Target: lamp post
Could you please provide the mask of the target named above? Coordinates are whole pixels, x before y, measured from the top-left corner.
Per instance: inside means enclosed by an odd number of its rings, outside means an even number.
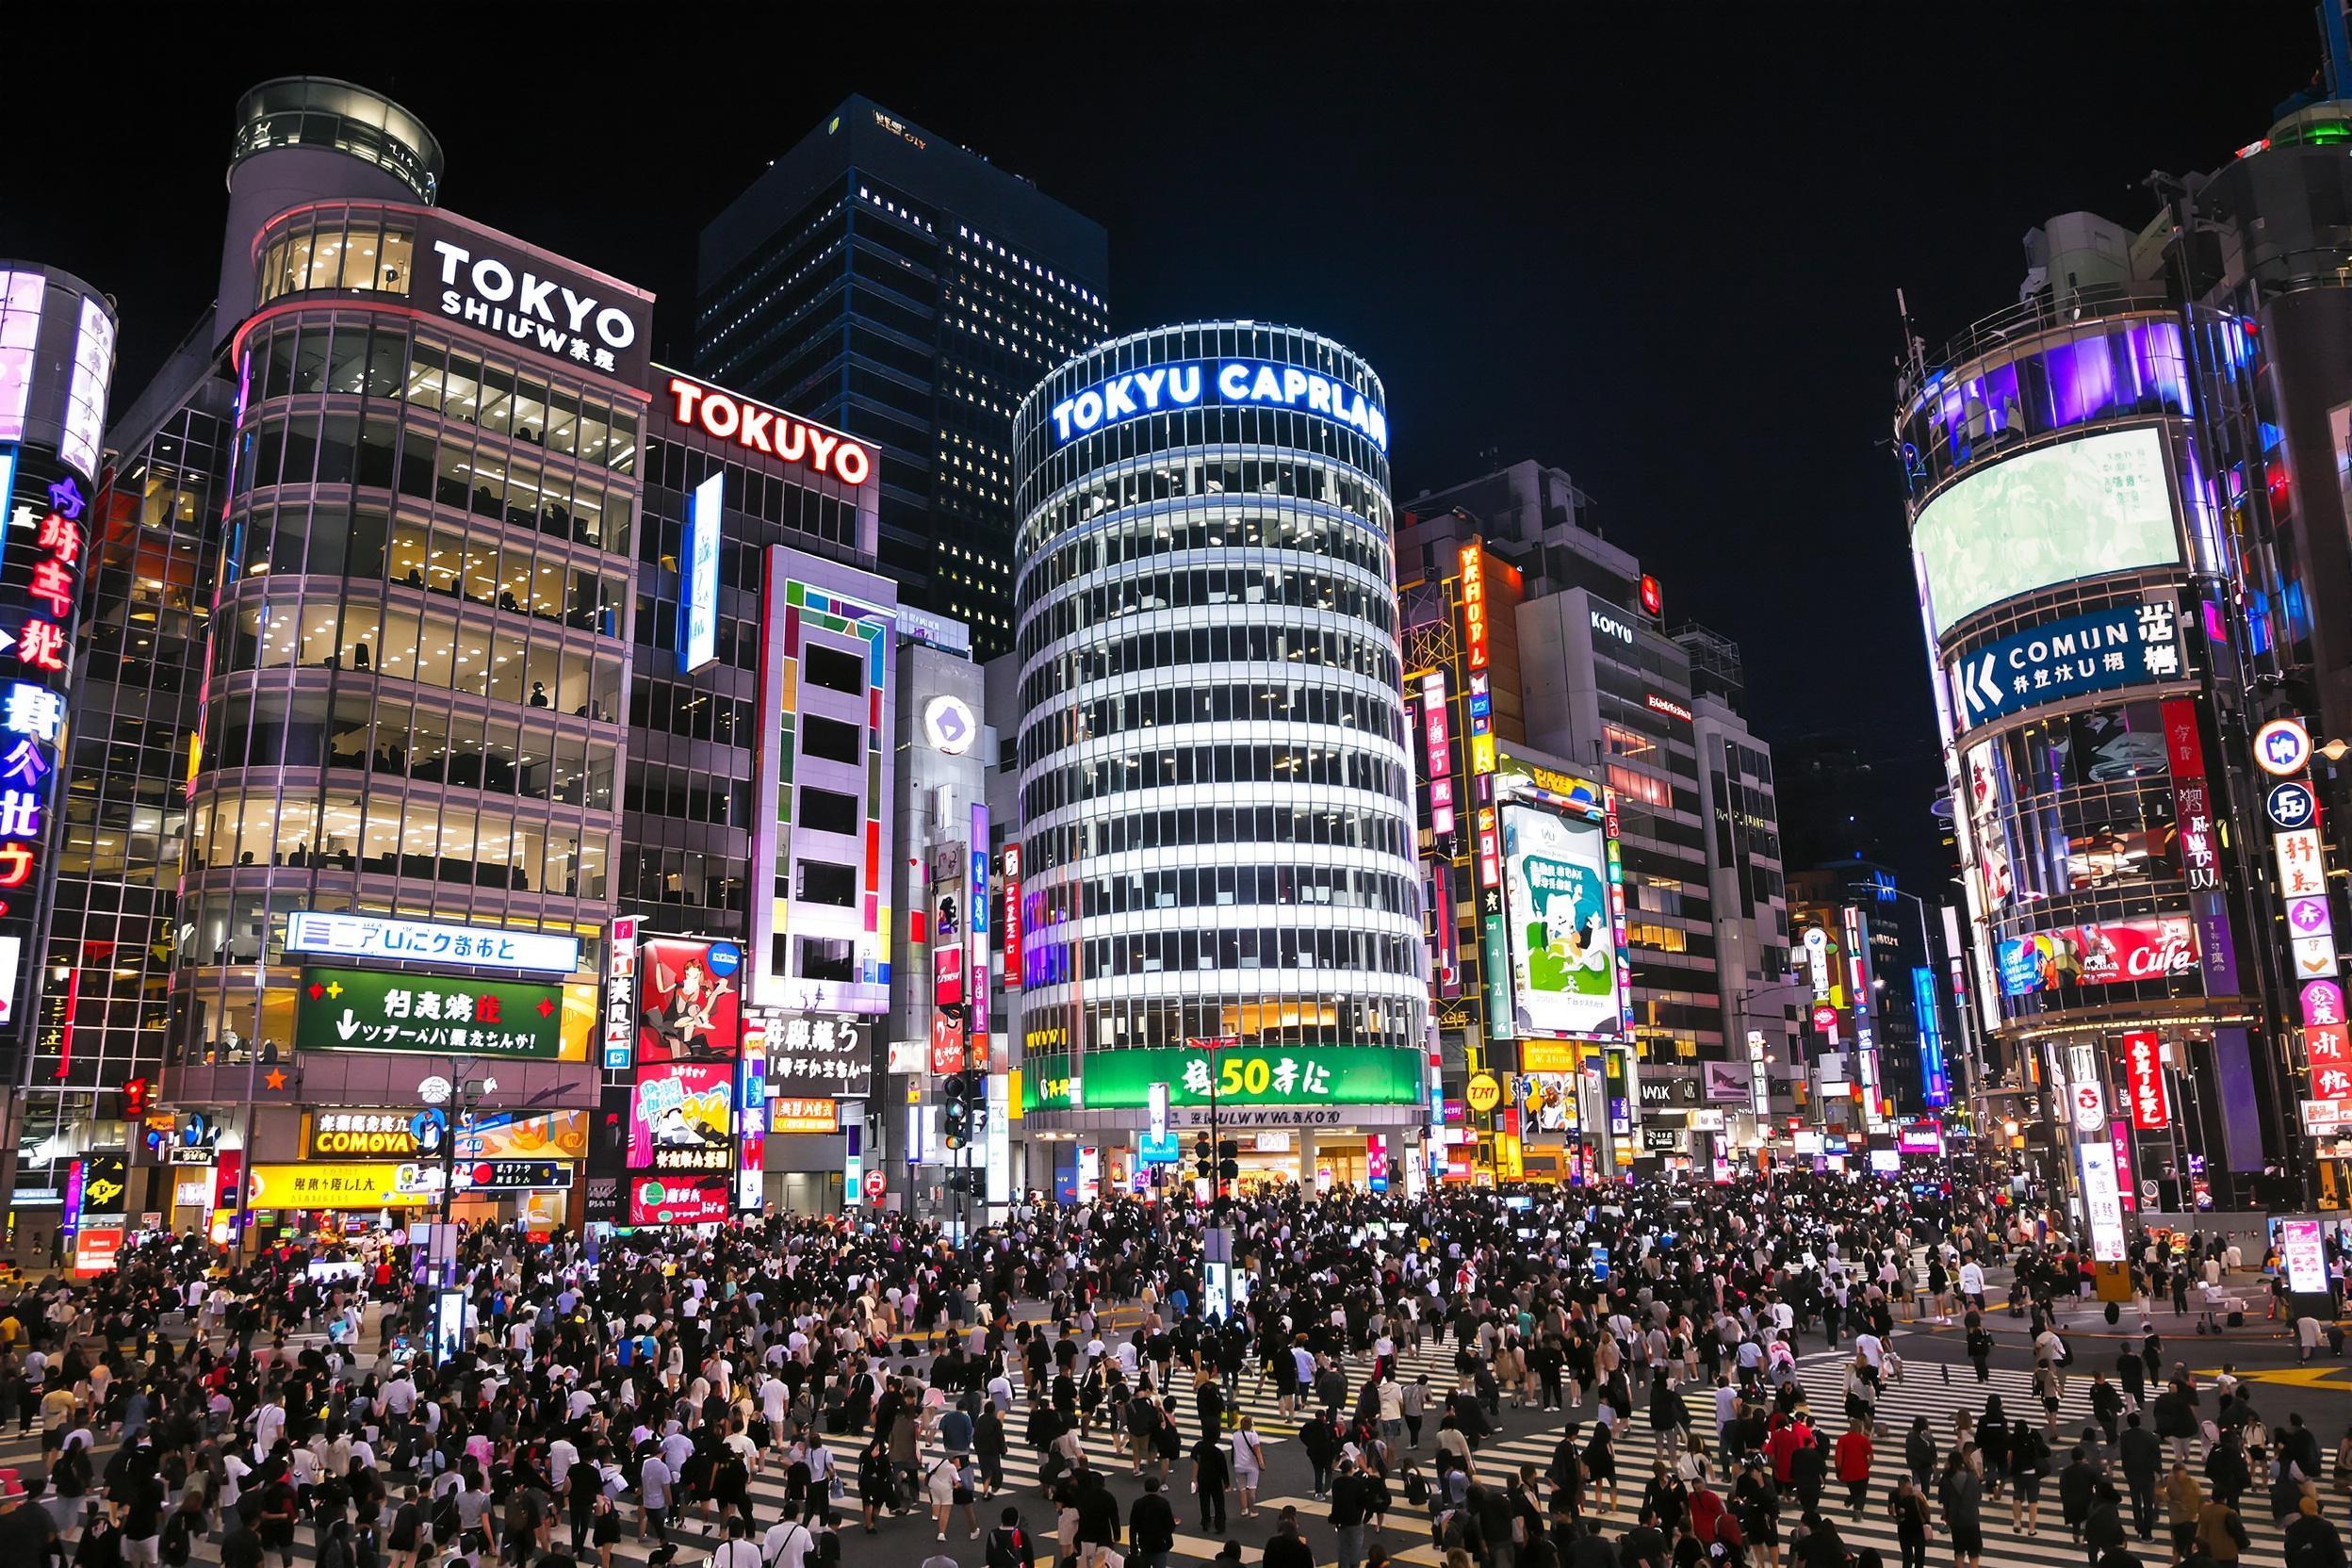
[[[434,1249],[447,1252],[437,1272],[439,1285],[444,1288],[455,1285],[456,1259],[453,1232],[453,1210],[455,1154],[460,1127],[470,1126],[475,1110],[485,1093],[497,1090],[496,1078],[472,1079],[463,1076],[474,1062],[452,1060],[451,1070],[456,1082],[434,1075],[425,1079],[417,1086],[420,1102],[428,1105],[448,1104],[443,1136],[439,1217],[434,1234]]]

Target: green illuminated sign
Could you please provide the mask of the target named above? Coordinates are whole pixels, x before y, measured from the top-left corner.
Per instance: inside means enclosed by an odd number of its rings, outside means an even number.
[[[1220,1049],[1100,1050],[1084,1054],[1073,1085],[1071,1056],[1059,1054],[1029,1058],[1023,1070],[1023,1111],[1147,1109],[1152,1083],[1167,1083],[1171,1106],[1208,1105],[1213,1098],[1221,1105],[1418,1104],[1422,1096],[1422,1054],[1413,1051],[1367,1048],[1233,1046]]]
[[[553,1059],[563,1054],[565,1017],[563,986],[333,968],[304,967],[298,997],[295,1035],[299,1049],[399,1052]]]

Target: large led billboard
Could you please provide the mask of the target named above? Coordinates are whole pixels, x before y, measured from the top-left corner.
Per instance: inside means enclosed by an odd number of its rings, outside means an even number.
[[[1610,901],[1606,836],[1602,823],[1572,818],[1534,805],[1506,804],[1501,808],[1508,932],[1516,1034],[1521,1037],[1616,1037],[1620,1028],[1618,957]]]
[[[1913,547],[1921,561],[1936,635],[1984,607],[2055,584],[2135,568],[2177,564],[2180,557],[2162,437],[2154,429],[2135,429],[2087,437],[2008,458],[1949,486],[1920,513],[1913,531]]]

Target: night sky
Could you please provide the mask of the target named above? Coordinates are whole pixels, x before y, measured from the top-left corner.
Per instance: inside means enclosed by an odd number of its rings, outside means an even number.
[[[1734,8],[1021,7],[818,8],[415,7],[309,27],[289,8],[245,10],[230,55],[219,30],[175,30],[143,13],[135,39],[55,41],[90,62],[71,122],[41,102],[28,67],[0,106],[11,159],[0,182],[0,254],[59,264],[118,296],[124,329],[118,387],[131,395],[211,297],[232,107],[242,88],[276,74],[339,74],[383,90],[425,118],[446,147],[445,204],[662,294],[656,350],[686,360],[695,234],[742,187],[853,90],[992,158],[1108,228],[1115,327],[1224,315],[1297,322],[1361,351],[1387,382],[1397,500],[1527,455],[1567,468],[1598,501],[1605,531],[1663,580],[1670,624],[1695,617],[1741,642],[1753,720],[1770,741],[1837,730],[1922,779],[1917,811],[1886,825],[1903,861],[1928,851],[1933,727],[1888,434],[1901,286],[1930,346],[2016,300],[2027,228],[2081,207],[2136,227],[2153,212],[2146,173],[2212,169],[2268,128],[2273,106],[2311,79],[2319,46],[2309,4]]]

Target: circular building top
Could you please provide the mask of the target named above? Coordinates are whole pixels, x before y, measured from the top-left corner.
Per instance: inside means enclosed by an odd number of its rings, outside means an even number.
[[[266,81],[246,91],[237,103],[231,167],[263,152],[297,145],[320,146],[342,152],[388,171],[428,204],[435,202],[444,161],[441,144],[418,117],[390,98],[356,84],[331,77],[297,76]]]

